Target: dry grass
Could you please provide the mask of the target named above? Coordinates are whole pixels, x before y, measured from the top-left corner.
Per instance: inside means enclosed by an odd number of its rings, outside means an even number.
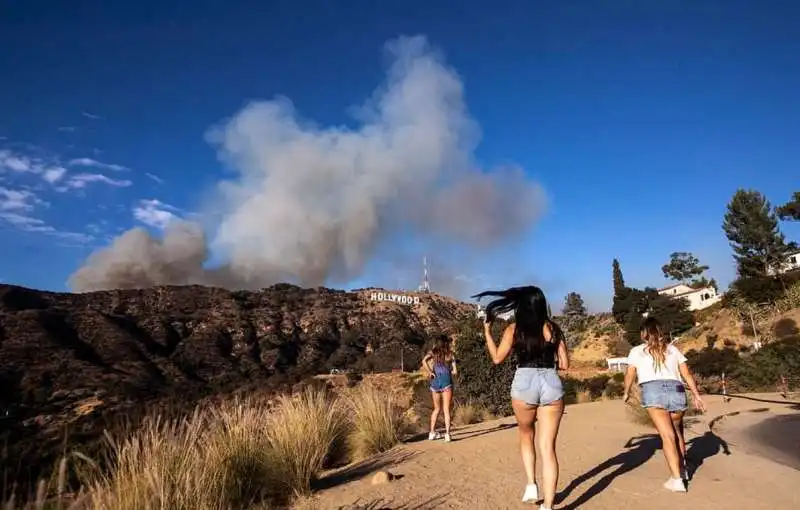
[[[581,389],[576,392],[575,399],[575,403],[581,404],[582,403],[588,403],[594,401],[590,389]]]
[[[70,458],[81,482],[81,493],[69,500],[65,495],[67,459],[60,464],[51,479],[40,482],[36,496],[31,497],[33,503],[22,506],[10,500],[0,506],[4,510],[24,509],[95,510],[137,510],[145,508],[216,510],[235,508],[282,508],[290,504],[297,508],[313,508],[315,500],[310,496],[313,479],[332,461],[359,460],[390,449],[397,444],[406,421],[398,394],[366,381],[358,386],[344,390],[338,397],[325,390],[308,387],[299,394],[282,396],[271,402],[241,397],[197,409],[191,416],[175,420],[165,420],[157,416],[146,419],[137,430],[113,436],[107,434],[108,452],[102,463],[75,452]]]
[[[351,460],[361,460],[372,455],[391,449],[399,442],[400,431],[404,428],[403,411],[391,393],[382,392],[373,384],[366,382],[343,393],[343,401],[350,423],[350,428],[347,440]]]
[[[248,398],[238,398],[204,409],[198,408],[192,416],[178,420],[165,420],[155,417],[145,420],[139,429],[121,438],[107,437],[110,447],[105,466],[76,453],[78,474],[82,482],[82,492],[74,503],[59,495],[65,485],[66,461],[62,462],[55,481],[41,481],[34,502],[21,508],[10,500],[2,507],[6,510],[19,508],[136,510],[146,508],[217,510],[248,507],[269,508],[276,504],[285,505],[293,497],[301,500],[311,492],[311,482],[322,469],[326,458],[344,438],[347,428],[341,401],[330,398],[326,391],[309,388],[297,395],[280,397],[272,404]],[[349,402],[351,406],[364,407],[359,401],[361,394],[353,394]],[[353,434],[358,432],[358,423],[354,423]]]
[[[487,409],[473,401],[469,400],[460,403],[454,408],[452,422],[456,425],[463,426],[478,423],[485,421],[490,414]]]

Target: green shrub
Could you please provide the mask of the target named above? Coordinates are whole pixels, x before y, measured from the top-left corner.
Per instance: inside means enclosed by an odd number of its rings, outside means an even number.
[[[483,332],[483,326],[479,320],[469,317],[465,317],[457,334],[456,347],[456,354],[459,369],[456,382],[460,398],[471,401],[475,404],[487,409],[493,414],[500,416],[507,416],[512,414],[510,395],[510,388],[513,380],[516,364],[516,360],[513,354],[503,363],[496,366],[489,357]],[[494,325],[493,334],[496,343],[498,343],[506,323],[501,322]]]
[[[686,353],[687,363],[693,373],[700,377],[705,377],[718,376],[724,373],[730,374],[742,363],[739,355],[734,348],[726,347],[722,349],[708,348],[708,347],[699,351],[691,350]]]

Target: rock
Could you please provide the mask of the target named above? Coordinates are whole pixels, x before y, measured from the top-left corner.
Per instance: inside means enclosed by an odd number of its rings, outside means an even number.
[[[386,471],[378,471],[372,476],[371,483],[373,485],[379,485],[388,483],[394,479],[394,476],[390,473]]]

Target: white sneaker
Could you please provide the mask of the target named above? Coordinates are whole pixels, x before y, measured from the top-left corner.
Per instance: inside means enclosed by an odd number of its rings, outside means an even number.
[[[436,440],[441,439],[441,434],[438,432],[430,432],[428,438],[430,440]]]
[[[538,488],[536,484],[529,484],[526,486],[524,494],[522,498],[522,502],[535,502],[539,499],[538,496]]]
[[[679,478],[674,478],[670,477],[663,485],[664,488],[673,492],[687,492],[686,486],[683,479]]]
[[[451,442],[451,435],[449,433],[445,433],[444,436],[444,441],[447,442]]]

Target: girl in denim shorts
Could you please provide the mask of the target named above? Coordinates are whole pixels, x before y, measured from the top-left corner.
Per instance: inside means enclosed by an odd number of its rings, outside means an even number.
[[[542,460],[542,476],[543,502],[539,510],[549,510],[553,505],[559,472],[555,446],[564,406],[562,381],[557,373],[558,369],[567,370],[569,362],[563,334],[558,326],[549,318],[549,307],[541,289],[534,286],[512,288],[499,292],[489,291],[473,296],[479,298],[489,295],[501,297],[487,305],[484,331],[489,354],[494,364],[501,364],[513,351],[517,361],[517,368],[510,390],[512,405],[518,425],[521,454],[527,477],[527,484],[522,498],[522,502],[536,502],[539,498],[538,486],[535,481],[535,455],[534,440],[537,440]],[[491,325],[495,317],[511,312],[514,314],[514,322],[505,327],[500,344],[496,345],[491,333]],[[538,421],[538,435],[533,424]]]
[[[450,338],[445,335],[441,335],[437,338],[435,347],[423,358],[423,365],[430,379],[430,385],[433,407],[430,423],[429,441],[443,438],[436,429],[439,414],[443,406],[445,428],[444,441],[450,443],[451,407],[453,392],[453,378],[457,373],[456,361],[452,351]]]
[[[694,406],[703,412],[705,408],[694,379],[686,363],[687,359],[664,335],[659,322],[654,317],[648,317],[641,326],[640,335],[643,343],[632,348],[628,356],[628,367],[625,379],[624,402],[628,402],[633,381],[637,378],[641,391],[641,403],[656,427],[662,441],[662,450],[666,458],[671,477],[663,484],[665,488],[674,492],[686,492],[686,482],[688,478],[683,418],[687,409],[686,384],[692,393]]]

